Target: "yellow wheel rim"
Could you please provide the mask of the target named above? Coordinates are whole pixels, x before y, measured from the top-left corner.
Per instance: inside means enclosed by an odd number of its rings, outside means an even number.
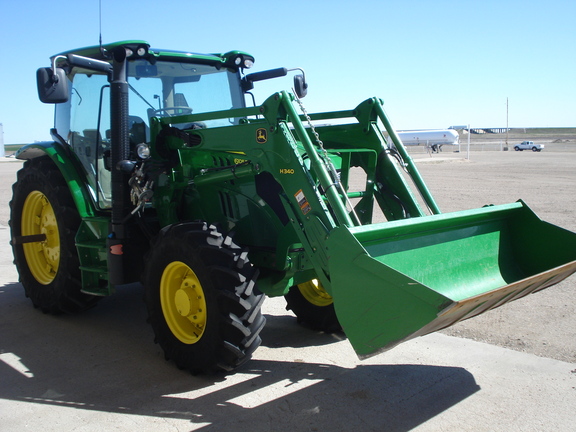
[[[312,280],[298,285],[299,290],[305,299],[313,305],[322,307],[327,306],[333,303],[333,298],[326,292],[321,283],[318,280],[314,279]]]
[[[175,337],[185,344],[194,344],[200,340],[205,330],[207,321],[206,302],[201,283],[192,269],[184,263],[179,261],[174,261],[164,269],[160,283],[160,298],[162,310],[167,324]]]
[[[29,269],[33,276],[40,284],[47,285],[51,283],[56,276],[59,267],[60,255],[60,240],[58,227],[55,213],[53,208],[46,196],[41,191],[32,191],[25,200],[22,210],[21,231],[22,236],[44,234],[46,235],[46,240],[40,242],[28,243],[23,244],[24,253]]]

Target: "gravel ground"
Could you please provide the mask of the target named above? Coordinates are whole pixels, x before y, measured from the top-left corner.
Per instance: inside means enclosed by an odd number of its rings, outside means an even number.
[[[540,153],[526,152],[471,152],[469,160],[463,159],[467,154],[449,153],[413,156],[422,175],[442,211],[448,212],[481,207],[486,204],[505,204],[521,199],[543,220],[576,232],[576,144],[546,144],[546,149]],[[463,337],[541,356],[569,362],[576,362],[576,275],[542,292],[523,298],[442,331],[449,335]]]

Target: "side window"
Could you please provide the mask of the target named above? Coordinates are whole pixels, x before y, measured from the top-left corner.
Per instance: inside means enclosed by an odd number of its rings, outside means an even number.
[[[101,208],[107,208],[111,207],[110,182],[110,172],[106,168],[104,162],[104,154],[109,147],[110,139],[110,87],[106,76],[102,75],[77,73],[74,77],[70,100],[70,128],[67,140],[84,167],[90,184]]]

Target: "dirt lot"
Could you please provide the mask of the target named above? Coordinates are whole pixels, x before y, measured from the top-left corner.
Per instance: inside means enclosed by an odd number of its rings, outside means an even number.
[[[430,155],[414,152],[413,156],[421,173],[443,213],[480,207],[486,204],[505,204],[522,198],[543,220],[576,232],[576,143],[563,142],[558,143],[546,143],[546,149],[540,153],[505,151],[477,151],[479,145],[471,152],[469,160],[465,159],[467,153],[446,152]],[[542,356],[570,362],[576,362],[576,276],[551,288],[516,301],[447,329],[444,333],[455,336],[464,337]]]

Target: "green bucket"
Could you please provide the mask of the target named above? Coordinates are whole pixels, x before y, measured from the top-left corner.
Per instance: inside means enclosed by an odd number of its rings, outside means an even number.
[[[513,204],[484,207],[480,209],[415,218],[351,228],[341,226],[332,231],[327,241],[331,285],[330,289],[338,318],[349,340],[360,357],[367,357],[391,348],[404,341],[438,330],[559,282],[576,271],[576,234],[540,220],[522,201]]]

